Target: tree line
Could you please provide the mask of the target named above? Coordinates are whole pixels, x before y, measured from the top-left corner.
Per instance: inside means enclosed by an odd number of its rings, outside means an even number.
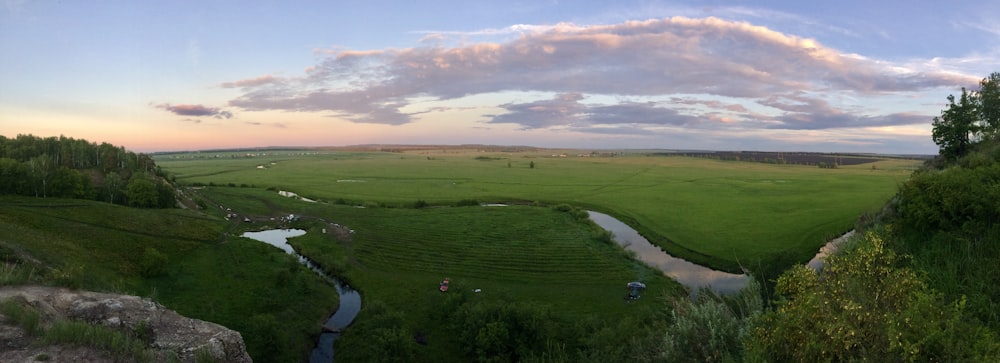
[[[99,144],[85,140],[62,136],[56,137],[42,137],[20,134],[13,139],[0,135],[0,194],[31,196],[41,198],[66,198],[89,199],[143,208],[169,208],[175,205],[174,189],[165,178],[165,173],[148,154],[130,152],[123,147],[104,142]]]

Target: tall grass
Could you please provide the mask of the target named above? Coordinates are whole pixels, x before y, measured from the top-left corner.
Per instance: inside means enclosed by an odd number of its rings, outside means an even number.
[[[134,332],[118,330],[103,326],[76,321],[59,320],[50,322],[44,322],[39,312],[22,301],[14,299],[6,299],[0,303],[0,312],[22,329],[30,336],[37,337],[40,345],[71,345],[88,347],[104,352],[114,361],[145,362],[152,362],[156,360],[156,350],[148,349],[142,339],[136,336]]]

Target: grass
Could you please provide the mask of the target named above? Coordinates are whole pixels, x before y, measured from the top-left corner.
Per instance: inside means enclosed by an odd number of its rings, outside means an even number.
[[[821,169],[809,166],[764,164],[675,157],[623,156],[617,157],[554,157],[546,153],[482,153],[425,150],[405,153],[328,152],[310,155],[277,155],[247,159],[158,160],[159,164],[181,182],[224,185],[235,183],[293,191],[307,198],[361,205],[408,206],[422,200],[431,205],[454,204],[465,199],[489,202],[530,201],[552,204],[567,203],[609,213],[633,226],[674,255],[713,267],[733,271],[743,264],[780,257],[785,264],[806,261],[825,240],[850,229],[858,215],[878,209],[918,162],[892,159],[837,169]]]
[[[624,318],[651,318],[662,300],[672,296],[687,296],[681,287],[658,271],[637,262],[619,247],[606,239],[606,234],[588,221],[578,219],[573,213],[544,207],[522,206],[495,207],[359,208],[352,206],[304,202],[278,196],[276,192],[250,188],[209,187],[200,192],[208,198],[223,205],[238,204],[250,211],[280,215],[293,212],[304,217],[296,226],[309,230],[306,235],[288,240],[299,251],[346,280],[362,293],[365,306],[382,305],[406,318],[401,323],[406,331],[434,337],[416,360],[432,360],[463,355],[453,340],[452,326],[433,311],[446,305],[450,294],[467,294],[473,299],[515,301],[551,311],[558,321],[593,320],[602,325]],[[639,279],[652,287],[644,298],[633,304],[624,304],[625,283]],[[350,328],[344,338],[349,346],[358,349],[350,340],[376,336],[362,322]],[[338,239],[331,232],[333,222],[355,231],[348,239]],[[451,279],[451,289],[446,295],[438,291],[438,283],[445,278]],[[360,320],[372,318],[363,311]]]
[[[58,320],[44,323],[40,313],[31,307],[14,299],[8,299],[0,302],[0,312],[23,330],[28,336],[38,337],[38,344],[45,345],[72,345],[89,347],[104,352],[114,361],[147,362],[153,362],[156,355],[155,351],[148,349],[141,338],[127,332],[113,329],[108,327],[75,321]]]
[[[11,284],[36,283],[147,296],[186,316],[218,323],[241,332],[253,358],[266,361],[297,361],[308,353],[321,324],[337,305],[337,294],[327,283],[278,249],[238,237],[225,237],[230,224],[221,218],[189,210],[144,210],[88,201],[28,198],[2,196],[0,202],[5,207],[0,210],[0,254],[5,255],[0,275],[0,281]],[[143,276],[143,256],[147,248],[153,248],[165,256],[166,262],[162,272],[153,276]],[[276,328],[254,325],[255,321],[270,320],[283,322]]]

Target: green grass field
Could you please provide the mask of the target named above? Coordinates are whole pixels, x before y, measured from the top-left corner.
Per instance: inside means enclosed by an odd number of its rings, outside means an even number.
[[[596,226],[569,213],[551,208],[528,206],[484,207],[479,206],[412,208],[358,208],[353,206],[305,202],[278,196],[275,192],[252,188],[210,187],[197,192],[213,202],[252,216],[295,214],[303,216],[294,226],[307,229],[309,234],[289,240],[300,252],[349,282],[362,293],[364,306],[379,305],[406,318],[398,324],[408,332],[420,332],[428,337],[428,344],[413,357],[418,361],[438,361],[463,357],[454,328],[440,309],[448,310],[449,299],[464,293],[472,302],[514,301],[551,312],[555,320],[562,322],[560,330],[571,329],[566,322],[587,321],[604,328],[621,319],[652,319],[662,312],[662,304],[667,298],[687,295],[681,287],[658,271],[636,261],[610,240]],[[354,353],[371,348],[366,341],[379,334],[365,322],[374,318],[366,309],[338,347]],[[624,304],[625,283],[637,280],[644,281],[651,287],[644,298],[632,304]],[[356,231],[346,235],[334,236],[332,222]],[[438,291],[438,282],[447,277],[453,283],[447,295]],[[256,228],[275,227],[275,222],[266,221],[263,227],[256,223]],[[637,332],[619,331],[627,337]]]
[[[418,200],[440,205],[466,200],[489,202],[529,201],[550,204],[567,203],[608,213],[628,223],[674,255],[717,268],[738,271],[740,265],[777,259],[786,264],[807,261],[825,240],[850,229],[859,215],[880,208],[919,162],[888,159],[876,163],[833,169],[794,165],[779,165],[673,157],[628,156],[608,157],[557,157],[548,152],[494,153],[442,149],[391,153],[338,152],[326,151],[311,153],[271,151],[271,155],[249,158],[169,159],[161,156],[156,161],[182,183],[250,185],[292,191],[309,198],[331,202],[399,206],[411,205]]]

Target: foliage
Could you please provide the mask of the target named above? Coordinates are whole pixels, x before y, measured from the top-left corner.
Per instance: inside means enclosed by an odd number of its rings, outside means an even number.
[[[942,111],[941,117],[935,117],[933,121],[932,139],[940,148],[940,156],[947,160],[954,160],[967,154],[973,145],[985,139],[995,139],[1000,133],[1000,73],[995,72],[980,81],[980,89],[976,91],[969,91],[963,88],[957,103],[954,94],[947,97],[949,103],[947,109]]]
[[[828,258],[822,271],[818,274],[805,266],[794,267],[779,278],[776,289],[783,298],[776,302],[777,309],[764,315],[753,328],[752,335],[746,342],[751,358],[769,361],[859,361],[864,360],[888,362],[919,361],[981,361],[999,358],[1000,350],[994,334],[967,317],[964,300],[949,302],[923,282],[914,270],[900,266],[904,259],[885,245],[886,232],[869,231],[855,241],[855,248]]]
[[[704,362],[741,361],[743,356],[742,342],[748,335],[747,326],[762,312],[763,306],[760,288],[755,279],[751,279],[749,285],[734,296],[720,296],[707,289],[699,291],[696,299],[685,298],[675,299],[672,304],[671,318],[664,330],[662,344],[656,347],[657,352],[656,359],[669,362]]]
[[[960,301],[965,295],[967,311],[996,331],[1000,331],[1000,302],[995,297],[1000,295],[1000,277],[995,272],[996,261],[1000,260],[1000,225],[995,224],[1000,218],[1000,160],[1000,140],[985,140],[967,155],[940,166],[941,170],[928,169],[914,175],[912,179],[900,187],[895,207],[899,222],[897,249],[913,256],[913,266],[926,273],[928,283],[953,301]]]
[[[418,347],[414,338],[405,327],[407,318],[400,312],[393,309],[378,301],[365,304],[365,314],[367,318],[358,322],[351,327],[351,333],[340,339],[349,340],[340,346],[348,346],[349,348],[336,351],[336,357],[337,361],[356,362],[410,362],[414,361]],[[352,331],[359,330],[366,333],[363,337],[359,336]],[[352,339],[358,342],[352,347]]]
[[[153,247],[148,247],[144,250],[140,265],[140,274],[144,277],[152,277],[159,276],[165,273],[167,269],[168,261],[168,257]]]
[[[900,186],[897,210],[902,225],[909,229],[923,233],[963,231],[979,231],[1000,219],[1000,186],[1000,162],[973,168],[955,166],[942,170],[926,170],[914,174],[910,180]]]
[[[123,191],[123,181],[134,180],[136,175],[145,174],[149,180],[163,179],[166,175],[155,163],[150,155],[133,153],[107,143],[98,144],[63,136],[42,138],[31,135],[19,135],[12,140],[0,135],[0,194],[26,195],[44,198],[52,197],[102,200],[114,203],[125,203],[125,199],[117,198]],[[174,206],[173,189],[167,182],[154,183],[154,192],[147,194],[133,191],[141,194],[138,205],[165,208]],[[136,188],[147,188],[146,184]],[[153,195],[151,201],[145,198]]]
[[[156,187],[153,181],[142,177],[134,178],[129,182],[126,192],[126,197],[129,205],[142,208],[150,208],[157,205],[157,198]]]
[[[965,155],[970,147],[975,141],[975,135],[978,131],[973,98],[976,93],[970,93],[964,87],[957,103],[953,94],[948,96],[948,109],[943,111],[940,117],[935,117],[932,124],[932,137],[934,141],[940,148],[940,155],[947,159],[953,159]]]
[[[451,329],[455,332],[463,351],[467,357],[479,362],[505,362],[518,361],[540,352],[545,347],[544,343],[551,337],[546,329],[548,322],[553,319],[550,313],[538,307],[521,303],[493,300],[480,300],[463,304],[451,315]]]

